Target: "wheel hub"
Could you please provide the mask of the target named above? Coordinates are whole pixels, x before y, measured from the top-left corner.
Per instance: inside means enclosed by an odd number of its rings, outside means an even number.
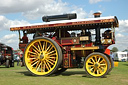
[[[44,59],[44,57],[43,53],[41,53],[40,58],[40,59]]]
[[[99,63],[95,63],[97,64],[93,65],[97,68],[100,66]]]

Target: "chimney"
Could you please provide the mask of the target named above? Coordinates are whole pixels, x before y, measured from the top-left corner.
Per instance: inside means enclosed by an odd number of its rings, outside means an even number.
[[[99,16],[103,13],[97,12],[96,12],[93,14],[95,18],[101,17]]]

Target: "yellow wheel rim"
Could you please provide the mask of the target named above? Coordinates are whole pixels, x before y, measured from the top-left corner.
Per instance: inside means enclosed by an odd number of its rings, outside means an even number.
[[[86,68],[87,72],[93,76],[99,77],[103,75],[107,72],[107,68],[108,66],[107,61],[103,56],[99,55],[93,55],[89,57],[86,62]]]
[[[56,66],[57,65],[58,57],[58,53],[56,48],[54,44],[48,40],[44,39],[37,39],[35,40],[30,43],[29,44],[26,49],[25,52],[25,57],[24,55],[25,61],[26,66],[29,70],[30,71],[34,74],[39,75],[46,75],[52,72]]]

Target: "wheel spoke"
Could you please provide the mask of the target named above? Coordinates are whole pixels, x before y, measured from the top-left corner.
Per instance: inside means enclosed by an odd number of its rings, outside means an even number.
[[[40,40],[39,43],[40,47],[42,50],[42,46]]]
[[[92,57],[91,59],[93,62],[94,64],[95,62],[93,58]]]
[[[51,58],[52,59],[56,59],[56,57],[47,57],[47,59]]]
[[[40,52],[37,48],[36,46],[32,45],[38,52]]]
[[[51,43],[48,48],[45,50],[48,51],[51,46]]]
[[[95,56],[95,62],[97,62],[97,56]]]
[[[37,64],[35,69],[37,69],[37,68],[40,63],[40,59],[39,62]]]
[[[37,55],[36,54],[36,53],[29,51],[27,52],[30,53]]]
[[[31,60],[36,59],[38,58],[28,58],[28,60]]]
[[[30,61],[31,64],[37,61],[39,59],[37,59],[33,60],[31,63]]]
[[[48,57],[50,57],[54,55],[58,55],[56,53],[48,55]]]
[[[95,67],[93,73],[95,74],[96,71]]]
[[[41,51],[40,46],[38,44],[38,48],[41,53]]]
[[[97,62],[99,62],[101,58],[99,57]]]
[[[93,66],[90,70],[92,73],[92,71],[94,68]]]
[[[106,66],[106,64],[100,64],[100,66]]]
[[[106,68],[103,67],[99,67],[103,70]]]
[[[99,69],[97,69],[97,74],[99,74]]]
[[[88,63],[93,64],[95,64],[93,62],[89,61],[88,62]]]
[[[44,61],[46,67],[49,72],[50,69],[48,67],[46,62]]]
[[[102,73],[102,69],[100,67],[99,69],[99,73]]]
[[[51,59],[47,59],[49,60],[55,63],[55,61]]]
[[[47,48],[47,41],[45,45],[45,51]]]
[[[47,62],[46,62],[49,68],[50,70],[51,68],[51,67],[49,63]]]
[[[53,63],[48,60],[45,61],[49,62],[52,66],[53,65],[55,64]]]
[[[87,65],[90,67],[94,67],[94,65]]]
[[[43,72],[43,65],[41,60],[41,72]]]
[[[44,51],[45,46],[45,42],[43,42],[43,47],[42,51]]]
[[[53,53],[56,52],[55,50],[50,52],[49,51],[48,55]]]
[[[47,52],[48,53],[53,49],[53,45]]]
[[[28,56],[29,56],[33,58],[37,58],[37,55],[33,55],[29,54]]]
[[[45,73],[45,64],[43,64],[43,70]]]
[[[99,63],[100,63],[100,64],[104,62],[103,58]]]
[[[45,72],[45,62],[43,60],[41,63],[41,72]],[[43,64],[43,62],[44,62],[44,63]]]
[[[41,63],[40,63],[37,69],[38,72],[41,65]]]
[[[30,66],[32,66],[32,67],[40,61],[38,61],[36,62]]]
[[[39,54],[35,49],[34,49],[32,50],[36,52],[36,54],[40,55]]]

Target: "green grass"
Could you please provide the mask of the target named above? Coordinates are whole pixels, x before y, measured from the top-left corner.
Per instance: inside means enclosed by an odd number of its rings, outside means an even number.
[[[60,75],[56,76],[52,75],[54,76],[47,77],[37,76],[33,76],[27,71],[25,67],[16,66],[16,64],[14,68],[6,68],[3,66],[0,67],[0,85],[128,85],[128,62],[119,62],[119,63],[118,67],[115,67],[111,72],[111,73],[104,78],[91,78],[87,77],[86,73],[85,73],[84,69],[69,69],[65,72]]]

